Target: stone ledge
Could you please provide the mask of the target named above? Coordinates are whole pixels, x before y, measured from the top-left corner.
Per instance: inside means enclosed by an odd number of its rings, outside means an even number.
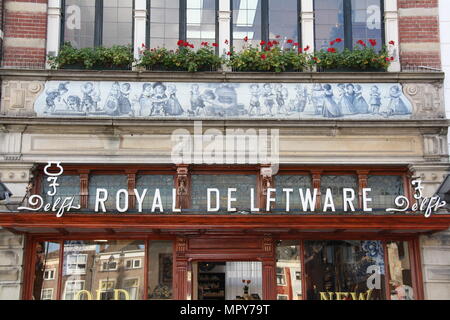
[[[119,71],[66,70],[35,70],[13,69],[0,69],[0,80],[39,80],[43,81],[56,80],[69,80],[74,81],[78,80],[101,81],[135,81],[190,82],[194,81],[199,82],[285,82],[304,82],[308,83],[319,82],[349,82],[349,78],[353,82],[387,82],[391,83],[404,82],[442,82],[446,75],[442,72],[305,72],[293,73],[287,72],[283,73],[255,72],[199,72],[195,73],[183,72]]]

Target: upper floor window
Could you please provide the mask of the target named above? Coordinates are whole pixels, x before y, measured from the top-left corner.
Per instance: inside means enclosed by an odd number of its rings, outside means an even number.
[[[281,3],[275,0],[232,0],[231,4],[232,12],[232,30],[233,46],[238,50],[242,49],[245,43],[244,38],[249,40],[247,42],[253,45],[259,45],[261,41],[277,40],[283,46],[289,46],[299,40],[299,31],[300,25],[299,21],[300,13],[297,0],[285,0]],[[288,44],[286,40],[292,40]]]
[[[64,23],[61,38],[63,42],[71,42],[74,47],[79,48],[98,46],[127,45],[133,43],[133,0],[62,0],[63,16],[62,22]]]
[[[370,38],[376,41],[376,48],[380,49],[383,43],[383,25],[382,20],[383,4],[383,0],[314,0],[315,24],[315,43],[316,51],[330,47],[330,42],[338,38],[344,41],[334,44],[334,47],[341,50],[345,48],[352,49],[361,40],[368,44]]]

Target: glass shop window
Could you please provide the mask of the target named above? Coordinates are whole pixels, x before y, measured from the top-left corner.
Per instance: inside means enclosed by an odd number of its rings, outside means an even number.
[[[128,177],[125,175],[91,175],[89,178],[89,208],[93,210],[95,209],[96,193],[98,189],[107,189],[107,198],[105,202],[105,207],[106,211],[116,211],[116,200],[117,192],[121,189],[128,190]],[[122,207],[124,204],[123,195],[121,195],[120,204]],[[102,209],[99,205],[99,213]],[[103,193],[99,196],[103,197]]]
[[[236,51],[241,51],[245,43],[244,38],[248,37],[248,44],[255,46],[259,46],[262,39],[261,2],[263,1],[253,0],[232,0],[231,6],[232,8],[232,29],[233,45]]]
[[[389,271],[390,279],[389,284],[390,288],[390,300],[415,300],[413,285],[412,284],[412,278],[411,263],[409,249],[409,243],[406,241],[391,241],[386,244],[389,264]]]
[[[300,252],[300,246],[298,241],[278,241],[276,249],[276,266],[277,288],[277,300],[302,300],[302,288]]]
[[[64,42],[70,42],[75,48],[82,48],[98,46],[128,45],[132,43],[133,13],[132,15],[133,5],[133,0],[82,0],[64,0],[64,17],[63,21],[64,25],[62,38]]]
[[[335,43],[333,47],[341,50],[345,48],[352,49],[360,39],[370,46],[369,39],[377,40],[375,48],[379,50],[383,44],[382,0],[314,0],[315,22],[315,44],[316,50],[326,49],[330,46],[330,42],[338,38],[342,39],[342,42]]]
[[[143,195],[144,189],[148,189],[142,204],[143,210],[151,210],[155,195],[156,189],[159,189],[162,204],[164,211],[171,210],[172,208],[172,191],[174,187],[174,175],[137,175],[136,180],[136,189]],[[156,213],[160,212],[156,208]],[[138,205],[136,201],[136,210]]]
[[[148,250],[149,267],[148,280],[148,300],[161,300],[172,299],[173,295],[173,241],[151,241]]]
[[[220,207],[219,211],[227,211],[228,189],[231,188],[235,188],[236,192],[231,192],[231,198],[237,199],[231,203],[232,208],[236,208],[237,212],[243,210],[250,210],[251,188],[254,188],[255,200],[255,206],[256,204],[257,195],[256,188],[256,175],[237,175],[233,174],[227,175],[221,174],[223,175],[192,175],[191,179],[192,183],[192,204],[191,208],[194,210],[198,210],[206,212],[208,207],[207,202],[208,188],[214,188],[219,190],[219,200],[216,196],[216,193],[211,192],[211,205],[214,209],[216,206],[216,201],[218,201]]]
[[[66,300],[137,300],[142,298],[144,293],[144,272],[143,268],[136,268],[130,269],[126,268],[126,261],[131,260],[143,259],[145,255],[145,246],[144,241],[136,240],[95,240],[91,241],[64,241],[64,261],[62,279],[62,294],[61,299]]]
[[[35,259],[36,263],[35,263],[33,291],[32,298],[35,300],[56,300],[56,295],[58,283],[58,273],[60,261],[59,256],[60,244],[55,242],[38,242],[36,245]]]
[[[395,199],[397,196],[404,195],[404,187],[403,176],[370,175],[368,179],[367,187],[372,189],[371,194],[372,201],[370,207],[374,210],[379,209],[383,209],[395,207]]]
[[[304,261],[305,267],[306,297],[309,300],[386,300],[385,275],[384,253],[381,241],[346,241],[304,241]]]
[[[55,195],[48,195],[49,191],[51,194],[54,192],[54,188],[49,186],[52,182],[47,181],[48,176],[43,175],[41,180],[42,190],[42,194],[44,203],[53,203],[57,198],[61,198],[61,202],[67,197],[74,197],[73,206],[78,206],[80,203],[80,177],[77,175],[64,175],[58,176],[57,183],[60,185],[56,187],[56,191]]]
[[[191,43],[197,48],[200,47],[202,42],[208,42],[211,46],[216,40],[216,0],[186,0],[186,40]]]
[[[344,188],[352,189],[354,193],[354,199],[352,202],[356,211],[359,206],[358,201],[358,180],[357,176],[353,175],[321,175],[321,195],[322,211],[325,203],[327,189],[331,189],[331,194],[334,205],[336,210],[344,208],[343,196],[344,192]],[[347,194],[347,198],[349,198],[353,195],[349,191]],[[351,212],[351,208],[347,208],[347,212]],[[332,212],[330,207],[327,212]]]
[[[169,49],[177,50],[177,43],[179,39],[179,14],[180,6],[179,8],[180,0],[150,0],[150,47],[152,48],[163,47]]]
[[[289,193],[289,212],[297,212],[302,211],[301,201],[299,189],[302,189],[303,194],[305,194],[307,189],[311,189],[311,193],[313,193],[312,188],[311,175],[279,175],[275,177],[276,199],[276,211],[286,211],[287,199]],[[283,189],[293,189],[293,192],[283,192]]]
[[[299,42],[299,17],[298,0],[284,0],[281,5],[280,0],[268,0],[268,8],[269,39],[270,41],[277,40],[283,47],[287,48],[293,45],[293,43]],[[292,44],[287,42],[289,39],[292,40]]]

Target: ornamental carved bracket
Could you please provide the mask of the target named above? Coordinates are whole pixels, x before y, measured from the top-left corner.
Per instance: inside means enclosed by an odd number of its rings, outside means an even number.
[[[175,184],[176,188],[176,198],[177,196],[176,202],[177,208],[189,208],[190,183],[189,174],[189,169],[188,165],[180,164],[182,165],[177,165],[177,171]]]
[[[443,102],[444,100],[442,82],[437,82],[433,83],[409,83],[404,85],[404,94],[412,104],[413,110],[413,118],[417,119],[438,118],[445,118],[445,111]]]

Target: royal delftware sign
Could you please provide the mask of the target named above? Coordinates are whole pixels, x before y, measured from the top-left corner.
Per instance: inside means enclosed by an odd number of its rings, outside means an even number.
[[[79,117],[119,117],[150,118],[155,117],[208,119],[213,118],[272,118],[307,119],[408,119],[412,113],[412,105],[405,96],[401,84],[383,83],[216,83],[149,82],[47,81],[44,90],[35,102],[34,109],[38,116]]]
[[[61,217],[67,212],[81,210],[80,205],[74,205],[75,195],[71,196],[59,197],[57,193],[59,185],[58,178],[64,171],[60,162],[49,162],[44,169],[49,187],[48,196],[55,197],[51,202],[46,203],[41,195],[31,195],[28,200],[28,206],[19,207],[18,210],[45,212],[55,212],[57,217]],[[421,180],[412,180],[415,202],[411,203],[406,196],[398,196],[395,200],[396,208],[387,208],[386,212],[422,212],[427,219],[433,213],[446,206],[446,202],[441,200],[439,196],[429,197],[423,197]],[[144,200],[148,197],[152,198],[152,208],[144,211],[151,213],[180,213],[182,210],[176,206],[177,189],[172,188],[172,204],[170,208],[164,208],[160,190],[157,186],[154,193],[150,194],[148,188],[134,189],[138,212],[142,214]],[[249,201],[250,213],[269,212],[276,201],[277,188],[268,188],[264,208],[260,208],[255,205],[256,193],[254,188],[250,188],[250,195],[237,195],[237,188],[229,187],[226,194],[227,204],[226,211],[230,213],[238,213],[238,209],[233,206],[239,196],[245,196]],[[317,213],[316,206],[320,190],[316,188],[281,188],[285,196],[285,213],[291,212],[291,201],[293,192],[298,192],[300,199],[300,204],[303,212]],[[97,188],[95,194],[95,212],[105,212],[113,210],[123,214],[129,210],[129,193],[127,189],[119,189],[115,194],[115,208],[107,208],[106,203],[110,195],[105,185],[105,188]],[[353,188],[343,188],[342,195],[343,212],[355,212],[358,201],[358,196]],[[210,188],[206,186],[207,198],[207,204],[204,209],[207,213],[220,211],[220,190],[216,188]],[[335,197],[329,187],[321,195],[324,199],[321,212],[326,213],[336,213]],[[372,212],[370,205],[373,200],[370,195],[372,188],[362,188],[362,212],[368,213]],[[53,165],[57,168],[57,172],[47,170]]]

